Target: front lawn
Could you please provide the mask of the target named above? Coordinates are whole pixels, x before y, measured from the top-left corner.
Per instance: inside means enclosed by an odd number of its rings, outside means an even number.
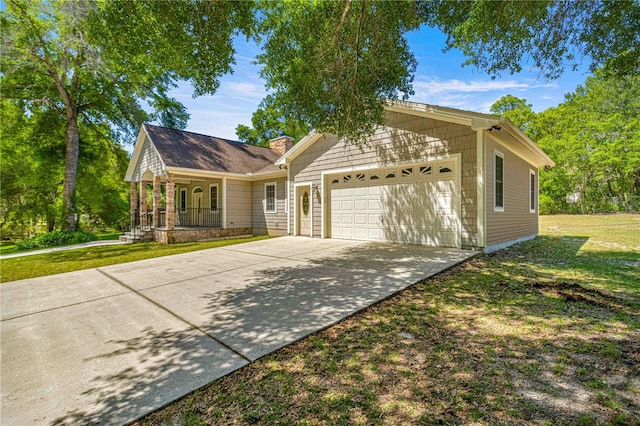
[[[640,424],[640,215],[615,215],[611,216],[542,216],[540,238],[491,255],[478,257],[436,277],[420,283],[390,299],[328,329],[281,350],[208,385],[142,420],[141,424],[481,424],[555,425]]]
[[[126,245],[101,246],[20,257],[3,259],[0,266],[0,282],[4,282],[49,275],[116,264],[206,249],[268,238],[263,236],[248,238],[241,238],[204,242],[198,242],[169,245],[152,242]]]

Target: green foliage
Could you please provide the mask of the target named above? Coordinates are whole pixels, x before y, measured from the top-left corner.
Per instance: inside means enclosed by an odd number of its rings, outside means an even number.
[[[536,115],[532,108],[532,105],[527,103],[527,99],[519,98],[509,94],[502,97],[490,106],[490,113],[507,117],[525,133],[530,133],[531,128],[535,121]]]
[[[0,230],[3,238],[22,238],[36,231],[36,225],[41,222],[45,222],[48,230],[52,230],[60,207],[57,201],[62,189],[63,169],[64,158],[63,153],[64,130],[62,117],[53,112],[37,108],[32,108],[32,114],[28,116],[23,114],[22,107],[17,103],[1,99],[0,118],[3,124],[0,133],[2,144],[2,166],[0,170],[0,213],[1,217]]]
[[[16,242],[16,247],[21,250],[51,247],[82,243],[96,240],[96,236],[92,234],[81,231],[70,232],[56,231],[51,232],[26,240]]]
[[[538,136],[537,141],[541,148],[553,158],[557,165],[549,170],[542,171],[540,177],[540,191],[554,200],[548,211],[579,212],[615,211],[619,209],[612,201],[621,200],[621,206],[632,206],[633,200],[640,196],[640,112],[640,76],[630,77],[610,77],[602,72],[598,72],[572,93],[567,95],[565,103],[540,113],[535,125]]]
[[[548,1],[484,1],[454,2],[447,0],[430,1],[428,23],[441,29],[447,36],[448,48],[459,48],[467,58],[465,64],[475,66],[494,75],[506,71],[513,74],[521,71],[524,64],[529,63],[539,70],[543,78],[556,79],[569,66],[576,67],[583,61],[590,61],[591,71],[604,67],[607,74],[620,76],[627,75],[637,75],[640,71],[640,4],[636,1],[572,1],[568,2]]]
[[[261,73],[269,88],[274,89],[279,106],[319,131],[345,136],[358,143],[361,137],[372,132],[383,120],[383,98],[405,98],[413,93],[412,84],[416,61],[403,34],[421,25],[416,15],[415,3],[411,1],[377,2],[353,1],[349,2],[321,1],[316,2],[294,1],[284,3],[266,1],[261,3],[262,12],[258,29],[263,52],[257,59],[263,66]]]
[[[75,230],[78,202],[83,196],[85,205],[95,203],[95,199],[88,201],[89,193],[104,187],[104,179],[91,187],[75,191],[80,174],[95,174],[99,167],[83,163],[92,157],[81,153],[84,144],[99,144],[116,158],[123,158],[118,142],[131,139],[143,121],[159,120],[163,125],[184,128],[189,115],[180,103],[166,94],[180,80],[191,80],[196,94],[213,93],[219,87],[219,76],[231,71],[233,56],[232,38],[240,31],[248,32],[252,24],[252,4],[247,2],[189,2],[60,0],[7,0],[6,7],[0,12],[2,48],[0,82],[1,97],[22,110],[11,115],[15,127],[19,118],[50,114],[58,117],[59,123],[43,134],[56,134],[60,139],[52,158],[63,158],[64,170],[61,188],[55,194],[56,213],[61,219],[57,224],[67,230]],[[111,191],[99,191],[104,201],[117,204],[119,195]],[[111,170],[122,169],[120,164]],[[153,110],[148,114],[143,107]]]
[[[293,116],[284,108],[277,104],[276,98],[269,94],[260,104],[258,108],[253,114],[251,119],[253,128],[241,124],[236,127],[236,133],[241,141],[255,145],[268,146],[269,140],[278,137],[281,133],[293,138],[295,143],[308,134],[311,129],[309,125]]]

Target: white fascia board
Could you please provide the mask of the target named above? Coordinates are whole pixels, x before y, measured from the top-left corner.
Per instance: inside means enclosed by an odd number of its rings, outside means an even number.
[[[250,180],[261,180],[268,179],[276,177],[286,177],[288,172],[284,169],[280,170],[271,172],[257,174],[253,174],[249,173],[245,175],[250,178],[252,179]]]
[[[313,130],[300,141],[294,145],[294,146],[275,162],[275,165],[284,165],[289,163],[299,155],[316,141],[323,135]]]
[[[451,123],[470,126],[472,130],[487,129],[499,123],[499,117],[493,115],[460,110],[437,106],[406,101],[388,100],[385,106],[385,110],[400,113],[421,116]]]
[[[127,170],[125,174],[124,181],[132,181],[134,171],[136,166],[138,162],[144,146],[145,139],[149,140],[156,154],[160,160],[163,170],[166,170],[166,166],[163,160],[152,141],[148,134],[144,122],[141,126],[137,140],[131,157],[129,163]]]
[[[539,157],[538,161],[533,163],[535,166],[539,168],[547,166],[552,167],[556,165],[555,162],[526,135],[522,131],[522,130],[505,117],[500,118],[501,125],[505,125],[507,130],[514,138],[520,142],[530,151],[535,155]]]
[[[166,171],[177,175],[211,178],[221,178],[223,177],[247,181],[254,181],[267,179],[275,177],[286,176],[286,170],[281,170],[274,172],[255,175],[251,174],[243,174],[204,170],[198,169],[193,169],[170,166],[166,167]]]

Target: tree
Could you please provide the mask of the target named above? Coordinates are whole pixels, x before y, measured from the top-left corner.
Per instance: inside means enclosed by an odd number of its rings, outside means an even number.
[[[348,137],[357,143],[361,136],[371,133],[382,120],[384,98],[405,98],[412,93],[412,82],[416,61],[408,46],[404,33],[419,26],[414,2],[404,1],[391,2],[357,1],[338,2],[328,1],[311,2],[295,1],[286,3],[276,2],[262,2],[262,13],[258,29],[264,53],[258,56],[258,61],[263,67],[261,73],[268,87],[275,90],[274,96],[281,107],[318,130]]]
[[[268,146],[269,140],[277,137],[283,134],[291,137],[297,142],[309,133],[311,129],[310,125],[299,120],[289,114],[282,108],[276,104],[276,98],[269,94],[260,104],[258,108],[253,114],[251,119],[253,128],[241,124],[236,127],[236,133],[241,141],[255,145]]]
[[[495,76],[503,72],[517,73],[528,63],[539,70],[544,79],[558,78],[566,68],[588,61],[592,69],[602,67],[611,75],[637,75],[640,70],[640,4],[636,1],[598,1],[586,2],[552,1],[523,2],[519,1],[475,1],[455,2],[447,0],[424,2],[407,1],[383,2],[370,0],[322,1],[315,2],[295,1],[285,3],[264,1],[260,5],[258,34],[264,53],[257,58],[262,67],[262,75],[278,100],[289,112],[321,131],[345,135],[356,141],[383,123],[383,98],[404,98],[412,93],[412,84],[416,61],[407,44],[405,34],[423,25],[440,28],[447,36],[448,48],[460,48],[467,58],[465,64],[474,66]]]
[[[575,193],[580,194],[580,203],[583,211],[595,211],[611,209],[606,204],[606,197],[615,197],[628,202],[632,196],[640,196],[640,76],[630,77],[613,77],[599,70],[573,93],[566,95],[566,100],[563,104],[540,113],[536,126],[540,135],[537,143],[558,163],[555,167],[541,174],[541,192],[548,194],[556,210],[568,210],[566,197]]]
[[[63,228],[70,231],[76,229],[76,184],[81,143],[80,123],[110,133],[104,136],[117,139],[135,131],[142,121],[158,119],[164,124],[184,127],[188,115],[181,104],[166,94],[180,78],[193,81],[196,94],[214,93],[219,84],[219,76],[230,71],[233,60],[232,36],[239,30],[247,31],[251,24],[251,5],[243,2],[234,3],[228,2],[208,3],[193,0],[188,2],[120,1],[8,0],[1,16],[2,31],[1,88],[2,97],[19,101],[26,115],[32,114],[35,106],[60,113],[65,121],[64,145],[65,159],[62,205]],[[147,114],[142,107],[143,102],[156,113]]]
[[[1,220],[0,227],[3,237],[22,238],[33,232],[38,222],[45,221],[50,231],[55,226],[57,203],[62,188],[64,156],[64,123],[59,114],[34,108],[29,116],[24,115],[22,107],[5,99],[0,99],[0,117],[2,124],[0,138],[2,142],[2,160],[0,170],[0,202]]]
[[[530,134],[536,118],[536,113],[532,110],[532,105],[527,103],[527,100],[523,98],[518,98],[512,95],[508,94],[499,99],[490,106],[490,113],[507,117],[523,131],[531,137],[534,136]]]
[[[524,64],[530,62],[546,79],[554,79],[560,76],[567,67],[575,67],[582,61],[588,62],[592,71],[603,67],[605,73],[616,75],[636,75],[640,70],[640,5],[637,0],[625,1],[499,1],[485,1],[453,2],[446,0],[438,0],[431,3],[427,23],[441,29],[447,36],[448,48],[459,48],[467,58],[465,64],[475,66],[496,76],[504,71],[515,73],[521,71]]]

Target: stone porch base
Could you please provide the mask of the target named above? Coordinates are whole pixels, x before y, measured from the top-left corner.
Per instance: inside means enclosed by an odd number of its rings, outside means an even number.
[[[218,239],[224,239],[232,237],[248,236],[252,236],[252,228],[229,228],[225,229],[219,228],[178,228],[170,230],[160,228],[154,230],[154,240],[161,243],[168,244],[201,241],[208,241]]]

